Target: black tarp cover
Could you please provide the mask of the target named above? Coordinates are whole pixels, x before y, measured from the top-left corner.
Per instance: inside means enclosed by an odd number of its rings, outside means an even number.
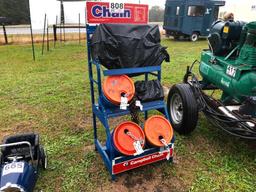
[[[163,100],[164,98],[164,93],[163,88],[159,80],[150,80],[148,81],[136,81],[135,84],[136,96],[139,100],[143,102],[147,102],[157,100]]]
[[[169,62],[169,56],[165,47],[160,46],[160,34],[158,25],[142,25],[120,24],[100,24],[96,29],[92,37],[92,44],[91,48],[92,54],[93,59],[98,59],[102,65],[109,69],[131,68],[136,67],[156,66],[161,64],[164,60]]]

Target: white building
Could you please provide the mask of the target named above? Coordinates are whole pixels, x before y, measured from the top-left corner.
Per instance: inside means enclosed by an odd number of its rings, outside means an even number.
[[[256,21],[256,0],[244,0],[240,1],[236,0],[226,0],[226,4],[225,6],[220,8],[220,15],[218,16],[223,17],[224,12],[230,12],[234,13],[235,19],[236,20],[244,21],[248,22],[252,21]]]
[[[60,21],[60,2],[56,0],[30,0],[30,6],[31,18],[33,29],[41,29],[43,28],[44,20],[44,15],[47,14],[47,16],[48,24],[51,25],[56,23],[56,15],[58,18],[58,24]],[[84,1],[80,1],[82,2],[64,2],[65,20],[66,23],[78,23],[79,19],[79,12],[80,14],[81,23],[85,23],[85,8],[86,2]]]

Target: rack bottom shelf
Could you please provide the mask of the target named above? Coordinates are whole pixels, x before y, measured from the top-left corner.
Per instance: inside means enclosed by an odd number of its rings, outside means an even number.
[[[115,157],[115,158],[111,160],[107,152],[107,150],[106,146],[102,146],[98,140],[95,141],[96,148],[103,159],[106,166],[112,177],[112,179],[115,179],[115,175],[119,174],[120,173],[150,164],[160,161],[167,160],[171,162],[172,162],[173,158],[173,153],[174,145],[173,140],[169,145],[168,143],[169,149],[163,147],[159,148],[150,148],[145,150],[143,154],[136,156],[125,156]]]

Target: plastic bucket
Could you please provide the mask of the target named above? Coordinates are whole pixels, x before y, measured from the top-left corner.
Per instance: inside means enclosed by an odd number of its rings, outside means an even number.
[[[149,145],[157,147],[162,147],[165,145],[159,140],[164,139],[168,145],[170,143],[173,136],[173,129],[170,123],[167,119],[162,116],[158,115],[154,115],[147,119],[144,126],[144,130],[147,142],[149,143]]]
[[[117,156],[120,156],[121,155],[119,151],[118,151],[114,145],[113,140],[113,130],[111,133],[111,138],[109,139],[107,139],[106,143],[107,153],[110,154],[110,148],[112,147],[115,158]]]
[[[118,75],[116,76],[109,76],[104,80],[102,88],[103,92],[103,96],[100,98],[102,103],[107,106],[112,107],[110,106],[115,106],[120,105],[121,101],[121,96],[124,95],[127,97],[128,101],[129,102],[133,97],[135,93],[135,88],[134,83],[132,79],[125,75]]]
[[[130,121],[125,121],[118,125],[112,133],[112,137],[111,138],[112,142],[112,146],[110,145],[110,141],[107,141],[106,145],[109,152],[110,147],[113,147],[114,149],[114,154],[116,155],[121,154],[129,156],[135,155],[136,151],[134,147],[134,142],[138,139],[142,141],[142,145],[141,143],[142,148],[144,148],[145,142],[145,135],[141,127],[135,123]]]

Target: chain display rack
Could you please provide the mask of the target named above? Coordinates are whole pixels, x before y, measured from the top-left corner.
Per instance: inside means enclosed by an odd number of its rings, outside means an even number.
[[[111,138],[111,133],[109,123],[109,118],[114,118],[116,117],[130,114],[130,110],[121,110],[118,106],[114,108],[110,108],[106,106],[100,102],[98,102],[96,98],[100,98],[103,97],[102,86],[102,80],[101,75],[105,76],[137,74],[140,73],[145,75],[145,80],[146,82],[151,74],[160,81],[161,79],[161,66],[154,66],[134,68],[117,69],[107,70],[102,69],[99,61],[92,59],[91,50],[91,38],[97,26],[87,24],[86,28],[87,38],[87,43],[88,65],[90,85],[91,97],[92,111],[92,115],[94,134],[94,138],[95,148],[101,156],[108,170],[111,175],[112,179],[115,179],[116,175],[123,172],[139,167],[156,162],[164,160],[173,161],[174,136],[169,144],[164,147],[154,147],[145,149],[143,153],[139,155],[135,156],[120,156],[116,157],[115,150],[112,144],[108,145],[108,148],[99,141],[97,133],[98,129],[96,124],[97,118],[102,124],[106,133],[106,140],[113,142]],[[147,120],[148,112],[150,110],[157,110],[164,114],[169,121],[169,114],[168,116],[166,105],[164,100],[158,100],[154,101],[142,103],[144,116]],[[96,74],[93,74],[93,69],[94,65],[96,68]],[[98,94],[98,97],[95,95]]]

